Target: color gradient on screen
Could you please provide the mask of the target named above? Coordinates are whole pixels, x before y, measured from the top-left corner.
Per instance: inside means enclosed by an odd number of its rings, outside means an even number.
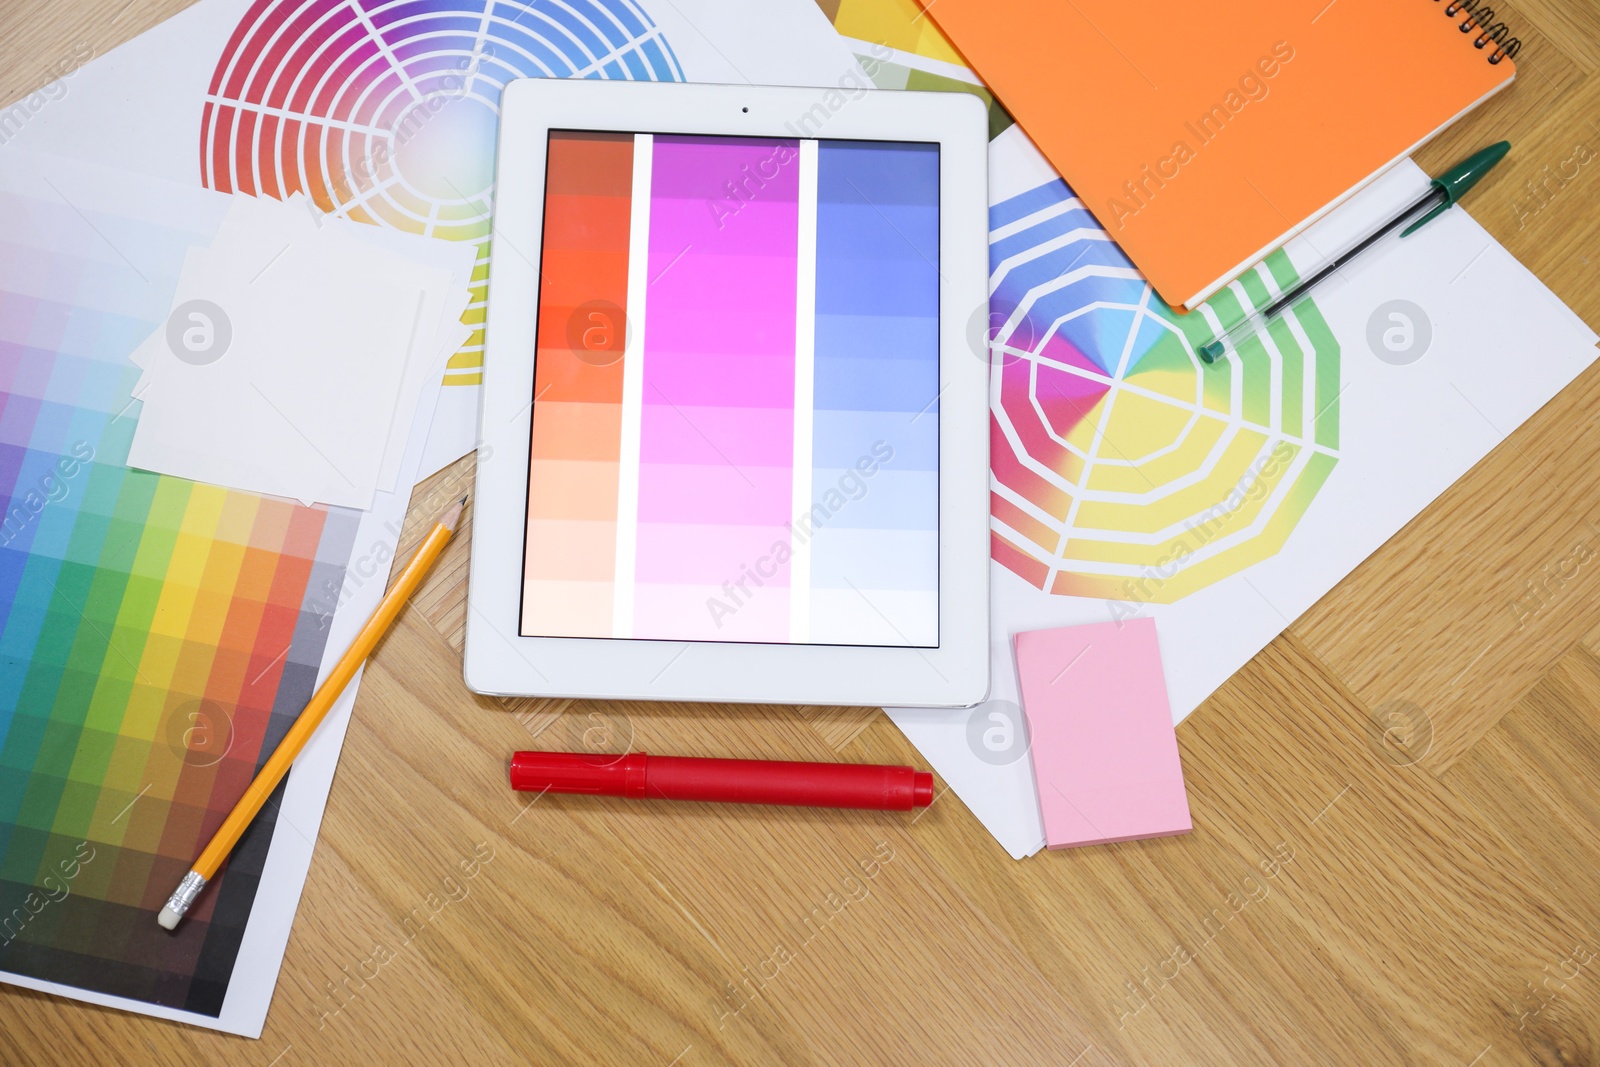
[[[556,131],[550,139],[534,397],[522,629],[525,635],[837,644],[937,645],[938,152],[937,145]]]
[[[523,628],[530,631],[554,634],[610,633],[612,625],[622,392],[622,350],[625,334],[633,140],[630,134],[572,133],[550,138],[537,348],[540,382],[531,445]]]
[[[889,644],[908,619],[923,633],[937,615],[936,587],[927,580],[938,568],[938,155],[934,145],[824,142],[819,161],[814,486],[839,494],[847,503],[817,529],[813,543],[813,638],[832,644]],[[881,466],[871,480],[863,479],[861,464]]]
[[[221,1010],[276,822],[276,804],[264,810],[183,928],[171,935],[158,928],[155,914],[312,691],[357,526],[356,513],[313,508],[126,468],[124,463],[138,411],[129,393],[140,372],[126,356],[164,315],[186,246],[203,236],[42,196],[0,190],[0,215],[19,224],[0,240],[0,699],[0,970],[213,1016]]]
[[[773,559],[772,545],[786,541],[791,513],[797,309],[798,143],[728,138],[656,137],[654,144],[648,244],[648,292],[645,322],[634,635],[782,641],[788,636],[789,564]],[[763,582],[735,612],[713,618],[704,606],[749,566]],[[723,200],[728,180],[750,194],[723,213],[707,207]]]

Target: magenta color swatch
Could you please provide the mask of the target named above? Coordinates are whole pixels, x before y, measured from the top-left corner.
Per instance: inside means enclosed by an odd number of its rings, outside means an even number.
[[[651,458],[653,462],[727,466],[713,442],[739,441],[747,444],[742,453],[752,466],[788,468],[792,462],[792,443],[788,438],[765,432],[773,416],[770,409],[750,407],[685,406],[674,408],[663,403],[651,404],[646,402],[642,414],[641,437],[651,442]]]
[[[789,540],[792,485],[798,233],[798,150],[796,141],[661,136],[653,144],[644,328],[643,391],[634,636],[682,638],[693,619],[711,625],[707,598],[728,599],[724,583],[745,581],[741,610],[721,618],[713,636],[723,640],[786,640],[788,567],[771,559],[772,546]]]
[[[1188,833],[1192,827],[1153,618],[1018,633],[1015,638],[1018,672],[1047,844],[1051,849]]]

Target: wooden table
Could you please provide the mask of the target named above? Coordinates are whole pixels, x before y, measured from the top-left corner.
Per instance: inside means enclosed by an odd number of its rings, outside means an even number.
[[[1600,389],[1600,366],[1591,368],[1229,681],[1178,729],[1194,822],[1190,836],[1010,859],[941,782],[937,803],[917,818],[828,811],[653,805],[551,796],[531,804],[502,785],[508,752],[596,739],[674,753],[911,763],[918,755],[878,710],[492,700],[469,695],[459,676],[468,540],[460,537],[367,671],[265,1034],[258,1043],[6,988],[0,992],[0,1063],[620,1063],[638,1067],[714,1064],[1495,1064],[1600,1062]],[[1522,0],[1504,16],[1526,42],[1515,85],[1419,155],[1430,170],[1504,136],[1516,151],[1472,197],[1471,212],[1593,326],[1600,326],[1600,164],[1562,164],[1600,145],[1600,8],[1583,0]],[[0,99],[15,99],[84,47],[98,54],[183,7],[182,0],[6,0],[0,11]],[[417,488],[408,537],[473,479],[465,460]],[[1411,750],[1374,742],[1388,716],[1411,725]],[[1505,352],[1508,375],[1540,352]],[[478,857],[477,876],[463,880],[458,861]]]

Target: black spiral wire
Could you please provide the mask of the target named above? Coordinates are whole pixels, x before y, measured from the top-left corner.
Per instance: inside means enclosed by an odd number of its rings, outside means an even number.
[[[1453,18],[1464,12],[1467,17],[1457,26],[1464,35],[1478,29],[1478,35],[1473,40],[1473,46],[1480,50],[1492,43],[1495,49],[1487,61],[1492,64],[1499,64],[1503,59],[1514,58],[1521,50],[1521,41],[1512,35],[1509,27],[1504,21],[1495,21],[1494,10],[1481,0],[1450,0],[1443,9],[1446,17]]]

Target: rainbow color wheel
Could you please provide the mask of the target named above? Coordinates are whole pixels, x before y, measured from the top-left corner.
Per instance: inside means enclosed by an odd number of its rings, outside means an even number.
[[[213,189],[285,199],[302,191],[325,213],[442,238],[479,242],[479,258],[466,322],[478,328],[464,349],[451,359],[445,384],[480,384],[498,100],[507,81],[531,76],[680,81],[685,76],[667,40],[634,0],[259,0],[245,14],[215,68],[203,110],[200,150],[202,182]]]
[[[1202,365],[1195,348],[1294,284],[1298,274],[1281,250],[1189,315],[1178,315],[1160,299],[1068,187],[1056,180],[991,208],[991,545],[994,559],[1042,590],[1057,594],[1168,604],[1271,556],[1281,548],[1338,461],[1339,344],[1309,299],[1213,365]]]

